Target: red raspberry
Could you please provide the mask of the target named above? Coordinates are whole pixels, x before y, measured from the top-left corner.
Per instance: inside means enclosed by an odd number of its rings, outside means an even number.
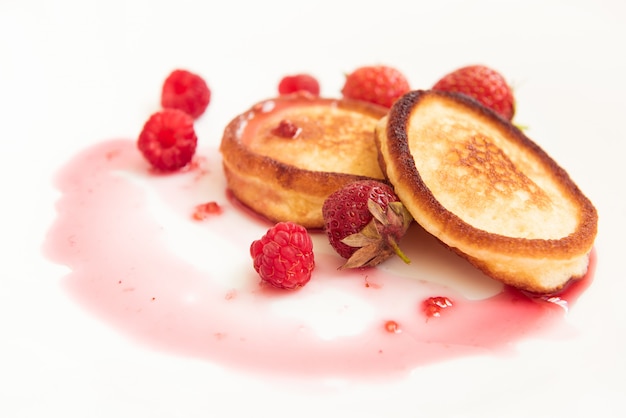
[[[347,76],[343,87],[341,91],[344,97],[347,98],[371,102],[385,107],[390,108],[395,101],[410,90],[409,82],[403,74],[397,69],[387,66],[366,66],[358,68]]]
[[[193,118],[183,111],[172,109],[165,109],[151,115],[145,124],[139,136],[137,143],[138,148],[155,169],[166,171],[173,171],[183,167],[189,163],[195,153],[197,142],[197,137],[195,133]]]
[[[184,111],[195,119],[202,115],[208,106],[211,98],[211,91],[203,78],[198,75],[185,70],[174,70],[166,79],[163,85],[161,99],[161,104],[163,108],[174,108]]]
[[[508,120],[512,120],[515,112],[515,102],[513,92],[503,76],[496,71],[488,67],[481,65],[473,65],[460,68],[446,75],[442,78],[433,86],[433,90],[447,91],[461,93],[471,97],[478,101],[485,106],[493,110]]]
[[[300,91],[305,91],[317,96],[320,94],[320,88],[318,80],[309,74],[297,74],[283,77],[280,82],[278,88],[279,94],[283,95],[293,93]]]
[[[310,280],[312,271],[315,267],[312,240],[305,228],[293,222],[281,222],[270,228],[261,239],[253,241],[250,247],[250,253],[253,259],[254,268],[258,273],[262,280],[278,288],[289,289],[295,289],[303,286]]]
[[[279,122],[279,124],[272,129],[271,133],[279,137],[290,139],[296,138],[300,133],[303,130],[297,126],[289,120],[284,119]]]

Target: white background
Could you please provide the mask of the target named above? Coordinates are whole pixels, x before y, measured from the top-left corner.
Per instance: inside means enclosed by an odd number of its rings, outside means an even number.
[[[227,416],[320,416],[428,416],[432,417],[625,416],[626,379],[624,238],[626,234],[625,171],[626,3],[618,1],[336,1],[120,1],[36,1],[0,0],[0,285],[0,415],[8,417],[52,416],[79,417],[141,416],[158,417]],[[136,137],[148,113],[157,109],[161,81],[174,67],[187,68],[204,75],[214,94],[209,110],[196,125],[202,145],[218,144],[226,122],[253,103],[276,93],[277,82],[283,74],[306,71],[319,77],[323,96],[338,96],[345,73],[363,64],[389,63],[407,74],[413,88],[427,88],[445,73],[464,64],[483,63],[500,70],[515,85],[518,108],[516,120],[529,126],[529,132],[568,172],[599,209],[600,220],[596,279],[567,318],[580,330],[580,337],[568,344],[523,345],[519,356],[505,360],[463,359],[426,368],[406,381],[330,388],[322,394],[310,391],[305,382],[277,386],[257,376],[236,374],[207,363],[149,350],[128,340],[100,320],[85,313],[59,286],[65,270],[42,257],[41,244],[54,216],[55,192],[51,175],[76,152],[101,140]]]

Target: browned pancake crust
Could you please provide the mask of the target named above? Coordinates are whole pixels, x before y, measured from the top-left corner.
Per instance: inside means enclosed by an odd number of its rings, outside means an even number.
[[[567,174],[549,155],[511,123],[501,118],[491,111],[465,96],[452,93],[429,91],[413,91],[398,100],[389,113],[385,128],[385,155],[379,153],[379,162],[386,174],[393,168],[394,185],[398,194],[418,222],[426,226],[447,245],[460,242],[465,247],[478,249],[485,254],[495,254],[500,258],[536,260],[567,260],[589,254],[596,236],[598,216],[594,206]],[[433,194],[423,179],[411,153],[408,134],[411,117],[422,105],[427,106],[429,100],[446,100],[446,106],[457,106],[464,112],[468,112],[481,123],[487,124],[501,135],[507,138],[539,165],[551,177],[551,184],[556,186],[562,195],[578,209],[576,229],[568,236],[545,238],[521,238],[487,231],[466,222],[459,216],[446,208]],[[488,139],[484,141],[477,134],[472,141],[461,145],[464,149],[453,152],[451,158],[464,158],[466,164],[479,164],[483,175],[493,182],[514,182],[516,188],[525,188],[523,172],[518,176],[515,167],[502,167],[502,162],[507,160],[495,154],[501,151],[491,146]],[[561,283],[554,288],[544,288],[541,283],[534,283],[532,278],[520,278],[522,271],[506,273],[492,266],[489,260],[472,257],[460,250],[458,245],[449,245],[456,251],[494,278],[531,291],[544,292],[557,290],[565,284]],[[540,190],[531,190],[530,194],[538,206],[543,198]],[[457,198],[471,199],[471,195]],[[382,146],[378,138],[378,147]]]
[[[369,178],[384,179],[378,164],[374,136],[374,127],[378,120],[387,113],[387,109],[374,105],[358,101],[314,97],[304,94],[282,96],[260,102],[247,111],[233,119],[225,129],[220,148],[223,158],[223,165],[228,185],[234,196],[257,213],[273,222],[284,221],[296,222],[308,228],[323,228],[322,203],[331,193],[349,183],[360,179]],[[295,138],[282,138],[271,131],[285,118],[301,129]]]

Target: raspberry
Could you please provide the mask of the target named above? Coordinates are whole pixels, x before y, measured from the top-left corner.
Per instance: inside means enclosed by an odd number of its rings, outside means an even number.
[[[292,222],[279,222],[267,231],[261,239],[253,241],[250,247],[250,253],[253,259],[254,268],[258,273],[262,280],[278,288],[287,289],[296,289],[303,286],[310,280],[312,271],[315,267],[312,241],[306,229],[300,225]]]
[[[198,75],[185,70],[174,70],[166,79],[163,85],[161,97],[161,104],[163,108],[172,108],[184,111],[195,119],[202,115],[208,106],[211,96],[211,91],[203,78]]]
[[[279,94],[283,95],[293,93],[300,91],[305,91],[310,93],[315,96],[318,96],[320,92],[320,88],[319,83],[316,78],[308,74],[297,74],[283,77],[279,84],[278,88]]]
[[[193,123],[193,118],[183,111],[172,109],[166,109],[152,114],[145,124],[139,136],[137,143],[138,148],[146,159],[155,168],[162,171],[174,171],[188,164],[195,153],[197,141]]]
[[[271,130],[271,133],[279,137],[291,139],[296,138],[300,133],[303,130],[297,126],[289,120],[284,119],[279,122],[279,124]]]

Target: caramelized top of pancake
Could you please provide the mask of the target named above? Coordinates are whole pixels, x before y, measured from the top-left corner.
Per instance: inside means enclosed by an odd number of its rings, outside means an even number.
[[[464,239],[474,236],[482,241],[489,240],[498,246],[505,239],[508,245],[519,249],[530,246],[526,240],[537,240],[534,244],[547,249],[553,245],[550,240],[578,241],[575,247],[584,242],[590,244],[595,236],[597,217],[595,209],[565,172],[539,147],[514,126],[465,96],[439,92],[425,92],[417,91],[409,94],[399,105],[392,109],[388,117],[386,129],[388,152],[397,164],[403,183],[417,194],[413,197],[406,196],[408,201],[421,199],[417,204],[427,208],[431,215],[441,218],[440,226],[451,232],[455,231]]]
[[[568,191],[561,188],[562,184],[554,181],[555,166],[549,161],[529,153],[529,144],[507,127],[491,123],[469,112],[458,112],[460,104],[454,101],[444,102],[427,97],[423,100],[430,100],[429,112],[413,112],[407,120],[408,146],[412,155],[429,156],[425,158],[419,157],[420,164],[419,171],[421,178],[428,186],[436,200],[449,211],[458,215],[462,220],[478,229],[517,238],[559,239],[575,232],[578,224],[578,201],[567,196]]]
[[[570,278],[582,276],[586,270],[588,258],[597,232],[597,212],[592,204],[560,166],[518,128],[474,100],[459,94],[434,91],[413,91],[400,98],[377,126],[377,144],[379,148],[381,166],[401,199],[416,221],[445,244],[464,256],[491,276],[514,286],[540,292],[561,288]]]
[[[323,98],[302,94],[280,96],[260,102],[232,120],[225,129],[220,148],[223,158],[223,165],[228,185],[234,196],[257,213],[273,221],[290,221],[299,223],[308,228],[323,228],[323,220],[321,208],[324,201],[331,193],[353,181],[372,178],[382,180],[384,176],[378,164],[378,156],[374,135],[375,124],[387,113],[387,109],[370,103],[352,100]]]
[[[378,164],[371,164],[377,160],[377,152],[374,142],[374,128],[379,119],[385,114],[377,107],[373,107],[361,102],[323,98],[316,98],[306,95],[288,95],[259,103],[243,116],[238,133],[240,142],[252,153],[268,157],[285,164],[309,171],[344,173],[379,178],[383,177]],[[287,122],[296,130],[293,136],[282,136],[275,131],[281,123]]]

